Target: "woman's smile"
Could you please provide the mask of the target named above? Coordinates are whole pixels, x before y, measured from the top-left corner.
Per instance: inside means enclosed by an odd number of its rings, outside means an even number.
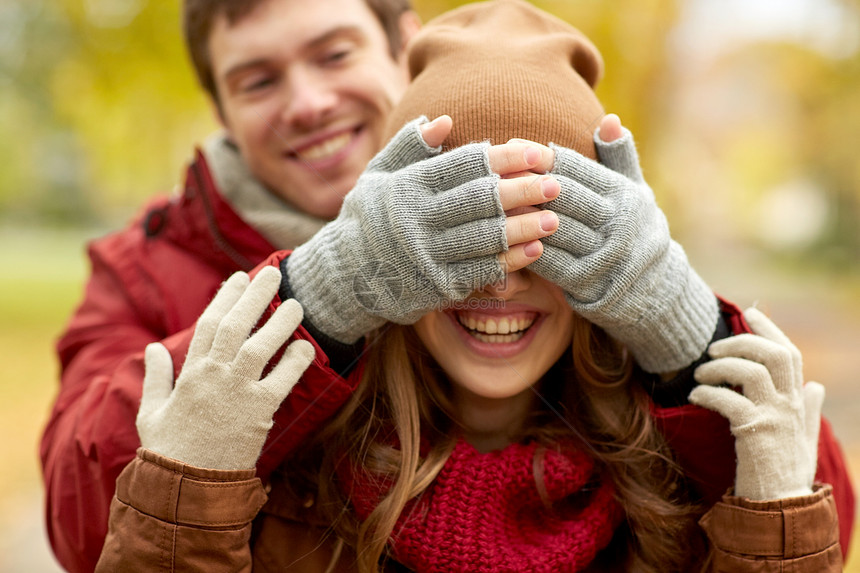
[[[475,311],[451,309],[445,313],[453,325],[457,333],[461,343],[477,355],[489,358],[508,358],[525,351],[535,337],[546,314],[539,309],[529,307],[520,303],[502,303],[500,309]]]
[[[571,345],[573,333],[574,313],[567,303],[561,288],[526,269],[507,275],[506,280],[476,292],[453,308],[424,315],[413,327],[427,350],[444,370],[455,389],[483,398],[504,400],[518,395],[537,383]]]

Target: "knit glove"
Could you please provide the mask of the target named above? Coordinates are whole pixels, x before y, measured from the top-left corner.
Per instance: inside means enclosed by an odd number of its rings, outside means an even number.
[[[626,129],[623,137],[611,143],[602,142],[596,132],[594,138],[603,166],[567,148],[551,144],[556,156],[553,173],[562,185],[559,197],[547,204],[559,217],[559,228],[554,234],[543,239],[544,253],[529,267],[540,275],[563,288],[568,302],[575,311],[625,345],[645,371],[662,373],[680,369],[692,363],[704,353],[716,327],[718,316],[717,299],[708,286],[690,266],[682,247],[671,238],[666,218],[657,205],[653,193],[643,179],[632,135]]]
[[[817,450],[821,408],[824,396],[824,387],[815,382],[803,383],[801,354],[785,335],[760,311],[750,308],[743,314],[755,334],[742,334],[715,342],[708,349],[713,360],[698,367],[695,373],[696,380],[705,386],[698,386],[690,394],[690,402],[715,411],[727,418],[734,436],[737,456],[735,495],[753,500],[773,500],[810,494],[817,465]],[[729,388],[713,386],[724,383],[742,388],[743,396]]]
[[[387,321],[410,325],[433,309],[464,298],[477,288],[502,279],[505,273],[496,255],[506,251],[505,217],[498,191],[499,176],[490,171],[487,143],[468,144],[440,155],[441,148],[430,148],[422,138],[418,127],[427,120],[421,117],[403,127],[369,165],[345,199],[338,217],[292,253],[287,262],[287,273],[293,296],[302,303],[307,318],[319,331],[342,343],[350,344]]]
[[[314,348],[304,339],[292,342],[268,375],[261,377],[264,368],[292,334],[302,319],[302,309],[295,300],[286,300],[256,333],[250,334],[277,291],[282,275],[275,267],[264,267],[249,285],[248,274],[239,271],[228,279],[199,319],[181,372],[173,388],[173,365],[171,355],[161,343],[150,344],[145,351],[145,374],[142,399],[137,418],[137,427],[142,446],[163,455],[197,467],[228,470],[253,468],[260,454],[274,413],[314,358]]]

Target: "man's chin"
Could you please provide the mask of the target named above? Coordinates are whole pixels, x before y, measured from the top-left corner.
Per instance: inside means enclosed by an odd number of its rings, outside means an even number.
[[[280,197],[296,209],[309,215],[326,220],[333,220],[339,212],[345,196],[350,188],[321,180],[316,184],[304,185],[299,188],[295,187],[288,189],[280,189],[273,191]]]
[[[268,186],[274,193],[301,211],[316,217],[329,220],[335,218],[340,210],[344,197],[354,186],[371,158],[362,150],[357,150],[354,154],[334,169],[318,170],[307,164],[297,164],[295,159],[289,159],[287,165],[282,165],[281,169],[268,180],[272,183]]]

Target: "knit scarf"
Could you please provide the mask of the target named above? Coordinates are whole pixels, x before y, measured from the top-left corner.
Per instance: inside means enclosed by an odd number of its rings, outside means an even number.
[[[614,496],[616,490],[608,480],[601,480],[590,457],[568,443],[562,451],[544,449],[534,443],[511,445],[500,451],[481,453],[461,439],[434,482],[417,498],[409,502],[402,512],[389,542],[392,558],[418,573],[444,572],[483,573],[525,572],[540,573],[576,572],[585,570],[601,549],[608,545],[623,517],[623,511]],[[360,520],[366,519],[388,490],[390,482],[364,474],[347,471],[342,467],[338,474]],[[541,468],[545,491],[541,494],[536,486],[535,467]]]
[[[215,182],[220,192],[244,221],[254,228],[277,249],[292,249],[305,242],[319,230],[327,222],[301,211],[268,190],[252,175],[237,149],[228,139],[224,132],[216,132],[204,142],[203,151]]]

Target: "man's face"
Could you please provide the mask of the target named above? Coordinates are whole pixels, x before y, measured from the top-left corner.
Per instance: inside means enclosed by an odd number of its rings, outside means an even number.
[[[325,219],[335,218],[345,194],[353,187],[362,170],[384,143],[381,139],[386,117],[405,89],[409,78],[404,64],[391,58],[389,43],[381,25],[364,0],[266,0],[250,13],[231,26],[223,15],[215,21],[209,40],[210,55],[224,124],[252,172],[265,186],[300,210]]]

